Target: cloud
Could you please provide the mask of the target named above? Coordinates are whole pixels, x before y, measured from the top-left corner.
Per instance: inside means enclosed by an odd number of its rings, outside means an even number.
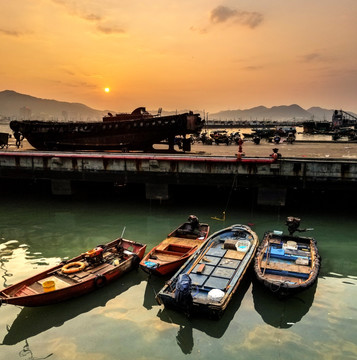
[[[107,26],[102,25],[98,24],[97,26],[97,30],[105,34],[124,34],[125,32],[125,30],[118,28]]]
[[[88,10],[76,2],[72,0],[52,0],[53,2],[62,6],[72,15],[77,16],[85,20],[90,21],[100,21],[102,18],[102,16],[96,13],[92,10]]]
[[[250,71],[256,71],[264,69],[264,67],[262,66],[247,66],[243,69]]]
[[[254,28],[260,25],[264,19],[262,14],[257,12],[251,12],[234,9],[224,6],[219,6],[211,11],[210,20],[212,24],[224,23],[230,21],[237,23],[244,26],[248,26],[250,28]]]
[[[192,27],[191,25],[190,30],[194,32],[198,32],[200,34],[206,34],[208,32],[207,28],[201,28],[193,26]]]
[[[96,30],[101,33],[106,35],[121,34],[126,33],[122,28],[115,26],[107,25],[104,23],[109,21],[101,13],[101,9],[92,7],[92,9],[87,8],[88,4],[86,1],[84,5],[76,2],[72,0],[51,0],[55,3],[60,5],[64,7],[68,13],[72,15],[80,18],[90,22],[96,23]]]
[[[322,58],[321,54],[320,54],[316,52],[312,53],[306,54],[300,57],[302,62],[310,63],[311,62],[318,61],[322,60]]]
[[[19,37],[22,35],[23,35],[23,33],[13,30],[0,29],[0,34],[3,34],[8,36]]]

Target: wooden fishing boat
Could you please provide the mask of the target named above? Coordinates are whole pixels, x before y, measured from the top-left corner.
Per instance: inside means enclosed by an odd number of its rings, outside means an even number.
[[[3,303],[24,306],[38,306],[47,305],[60,302],[86,294],[101,287],[112,282],[128,271],[138,267],[140,261],[143,257],[147,246],[124,238],[119,238],[104,245],[100,245],[95,248],[67,261],[8,287],[0,291],[0,305]]]
[[[184,223],[168,235],[166,239],[156,246],[144,257],[140,263],[140,267],[146,272],[150,274],[161,275],[165,275],[176,271],[207,239],[209,232],[209,225],[204,223],[200,223],[197,217],[193,215],[190,215],[187,222]]]
[[[269,231],[264,234],[262,242],[257,251],[254,261],[254,272],[258,281],[264,285],[270,291],[280,297],[292,295],[310,287],[317,281],[321,261],[315,240],[311,237],[305,237],[290,235],[285,235],[280,231]]]
[[[249,227],[244,225],[236,224],[216,232],[208,238],[204,246],[197,250],[179,270],[165,285],[160,291],[156,298],[159,304],[163,304],[166,308],[172,308],[183,312],[190,315],[205,315],[211,318],[217,319],[222,316],[232,297],[237,290],[253,259],[259,243],[258,237],[254,231]]]
[[[102,122],[71,122],[26,120],[20,121],[14,120],[10,122],[10,127],[13,131],[18,147],[24,137],[33,147],[39,150],[53,150],[57,151],[68,150],[140,150],[148,151],[152,149],[154,144],[165,142],[169,143],[169,148],[173,151],[175,136],[184,136],[184,141],[184,151],[190,151],[190,138],[185,139],[186,134],[199,134],[204,124],[199,115],[192,112],[174,115],[163,116],[159,114],[154,116],[147,112],[143,106],[128,114],[120,114],[104,116]]]

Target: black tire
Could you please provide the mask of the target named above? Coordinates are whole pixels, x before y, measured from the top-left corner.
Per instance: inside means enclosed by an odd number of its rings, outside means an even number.
[[[96,288],[100,288],[104,286],[105,285],[107,280],[105,276],[103,275],[97,275],[94,281]]]
[[[140,261],[141,261],[139,256],[135,254],[133,255],[133,259],[132,261],[133,267],[137,269],[139,267]]]

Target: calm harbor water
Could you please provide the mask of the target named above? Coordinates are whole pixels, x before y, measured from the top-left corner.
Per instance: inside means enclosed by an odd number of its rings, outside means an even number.
[[[139,194],[127,196],[120,195],[89,198],[83,195],[70,198],[55,198],[45,194],[8,193],[2,188],[0,216],[0,262],[1,288],[58,263],[64,258],[71,257],[120,236],[125,226],[124,237],[146,243],[149,250],[191,214],[197,215],[201,221],[210,223],[212,232],[235,223],[251,224],[261,239],[265,230],[285,230],[284,221],[290,215],[302,217],[302,227],[315,228],[309,235],[316,237],[322,258],[322,267],[317,286],[288,300],[282,301],[274,298],[249,278],[245,279],[221,320],[189,319],[182,314],[166,310],[155,302],[155,295],[167,279],[150,278],[140,269],[126,275],[113,284],[86,296],[63,303],[39,308],[24,308],[8,305],[0,306],[0,359],[58,359],[62,360],[87,359],[105,360],[130,359],[261,359],[357,359],[357,278],[355,214],[334,207],[321,209],[317,206],[297,206],[293,208],[258,208],[236,196],[230,199],[225,222],[211,219],[221,215],[227,204],[227,194],[221,197],[202,200],[182,195],[167,203],[145,201]]]

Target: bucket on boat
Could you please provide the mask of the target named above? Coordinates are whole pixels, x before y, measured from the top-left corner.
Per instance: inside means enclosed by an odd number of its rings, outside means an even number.
[[[120,262],[119,259],[118,260],[117,258],[113,260],[112,265],[114,266],[118,266]]]
[[[237,251],[243,252],[247,252],[249,249],[251,244],[249,240],[238,240],[237,245]]]
[[[43,282],[43,284],[42,284],[44,292],[48,292],[56,290],[55,289],[55,282],[51,280]]]

